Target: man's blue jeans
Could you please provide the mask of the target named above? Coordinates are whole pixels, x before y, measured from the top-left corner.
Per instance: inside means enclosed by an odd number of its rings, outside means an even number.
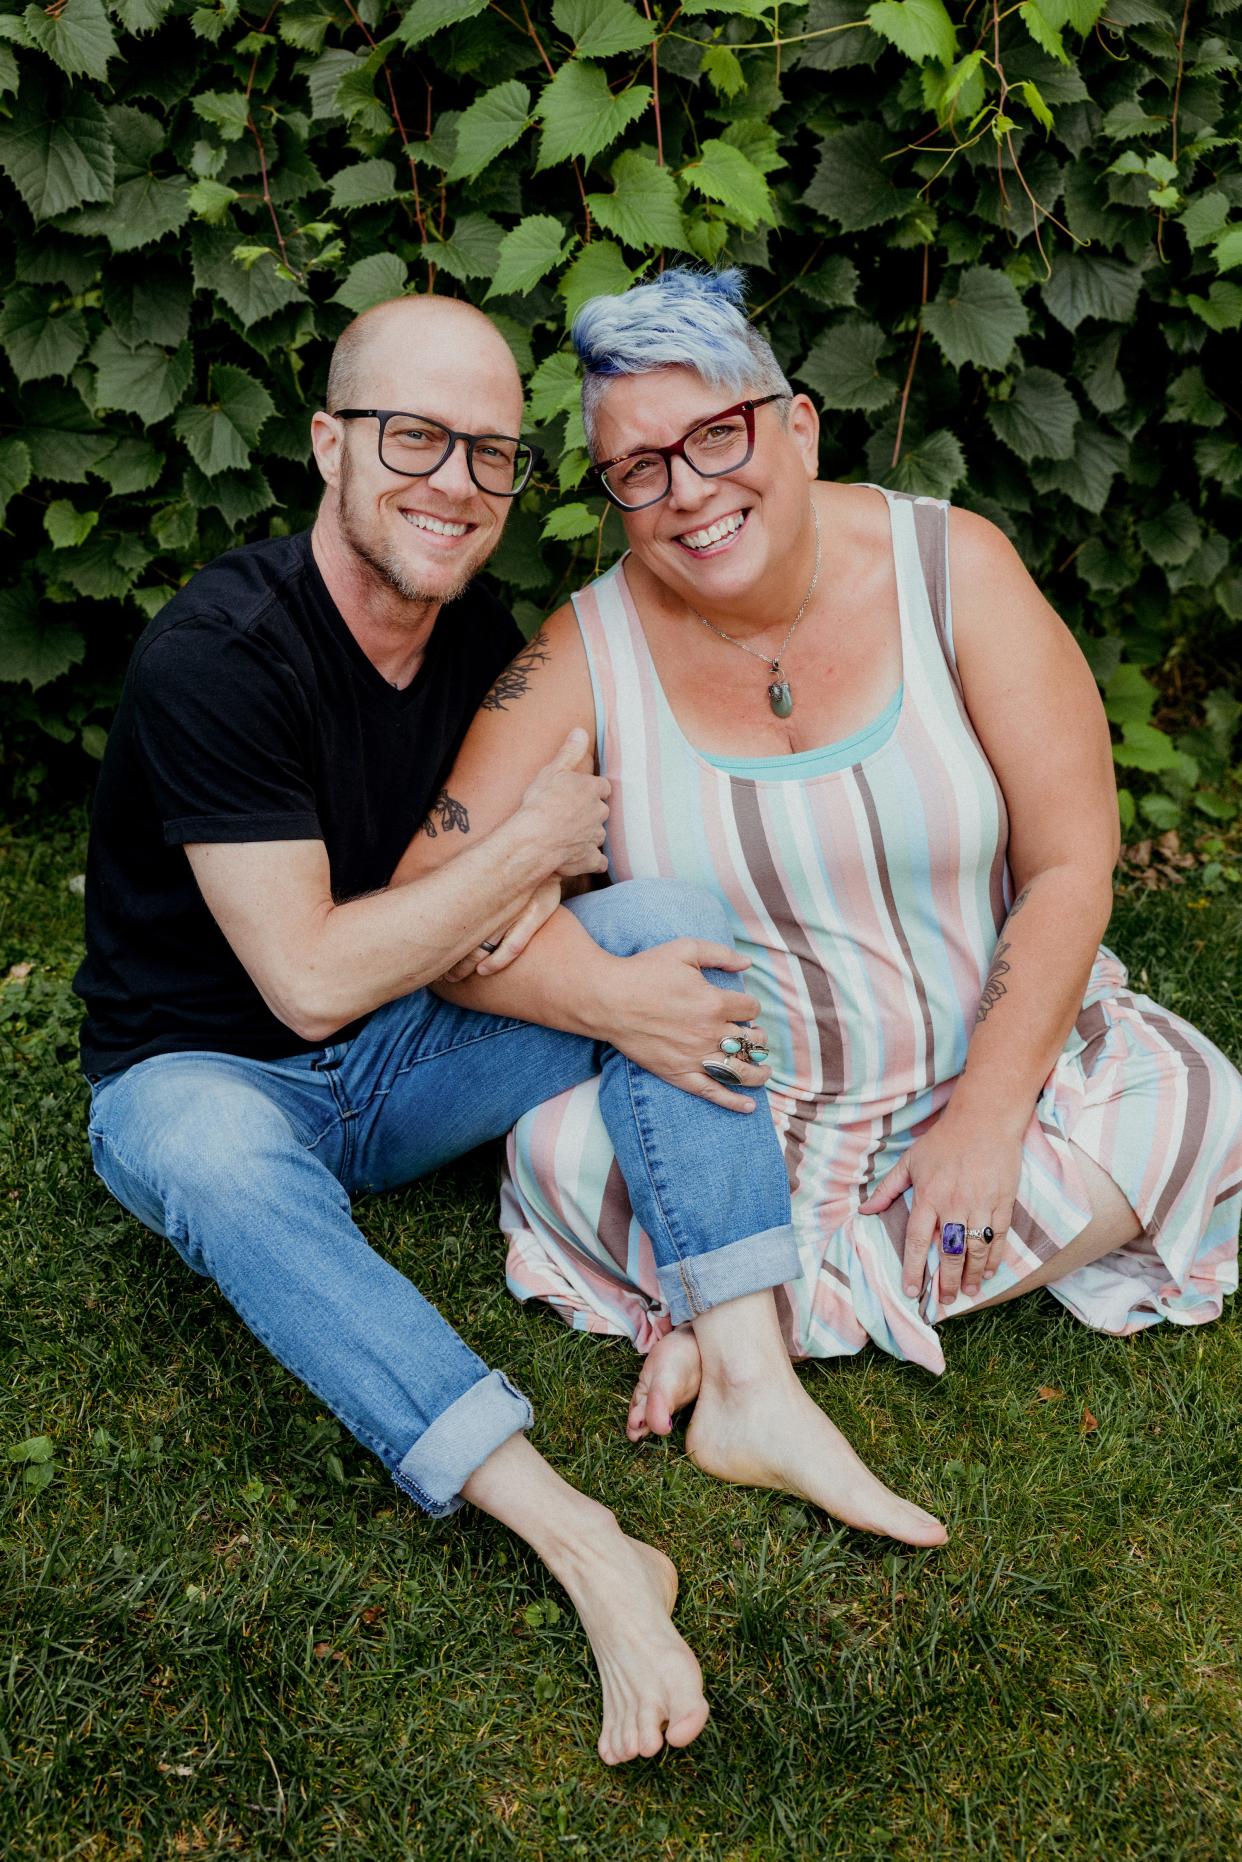
[[[353,1040],[271,1063],[206,1051],[160,1055],[100,1080],[93,1089],[90,1135],[96,1171],[123,1205],[173,1245],[192,1269],[213,1278],[254,1334],[385,1463],[399,1486],[435,1517],[455,1510],[463,1484],[495,1448],[533,1420],[529,1404],[500,1371],[490,1371],[408,1280],[371,1249],[351,1217],[349,1197],[406,1183],[506,1130],[528,1109],[600,1071],[602,1111],[638,1217],[652,1239],[664,1295],[678,1323],[726,1300],[788,1281],[799,1272],[784,1162],[762,1094],[754,1114],[740,1115],[693,1097],[637,1067],[610,1047],[533,1024],[466,1012],[422,990],[378,1009]],[[574,901],[572,908],[599,945],[624,957],[681,935],[731,942],[721,906],[706,893],[668,882],[628,882]],[[710,981],[741,989],[736,976],[709,970]]]

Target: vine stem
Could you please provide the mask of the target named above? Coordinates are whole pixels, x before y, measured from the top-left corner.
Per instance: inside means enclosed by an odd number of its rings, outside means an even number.
[[[1180,95],[1184,69],[1184,51],[1190,8],[1190,0],[1185,0],[1177,47],[1177,69],[1171,116],[1171,159],[1176,167],[1178,158]],[[1161,207],[1158,214],[1157,247],[1162,261],[1164,260],[1163,239],[1166,212]]]
[[[930,248],[926,243],[923,247],[922,274],[920,301],[914,341],[900,403],[898,422],[890,468],[895,468],[900,458],[909,400],[923,334],[923,316],[927,303],[929,284],[929,262]]]
[[[282,264],[300,284],[304,282],[303,276],[290,262],[285,239],[270,188],[264,141],[254,117],[251,103],[259,56],[257,51],[251,64],[244,92],[247,109],[247,126],[255,141],[260,167],[262,195],[272,222]],[[278,4],[274,4],[259,30],[265,35],[278,10]]]
[[[654,114],[655,118],[657,149],[657,162],[660,167],[665,167],[659,82],[658,45],[654,40],[651,49],[651,60]],[[650,0],[642,0],[643,11],[649,23],[653,23]]]
[[[397,100],[391,72],[386,60],[384,67],[384,75],[394,121],[410,171],[413,198],[413,217],[422,242],[427,243],[427,229],[422,207],[415,157],[410,152],[410,144]],[[377,41],[357,11],[351,0],[343,0],[352,19],[374,51]],[[434,290],[435,266],[429,262],[429,290]],[[426,136],[431,134],[430,89],[428,85],[429,95]]]
[[[533,24],[526,0],[520,0],[521,8],[526,30],[540,56],[550,80],[555,78],[556,71]],[[584,217],[584,245],[591,243],[592,223],[581,166],[576,158],[573,165],[581,200]]]

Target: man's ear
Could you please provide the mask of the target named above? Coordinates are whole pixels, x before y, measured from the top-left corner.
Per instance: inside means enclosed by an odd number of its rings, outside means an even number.
[[[343,432],[341,423],[323,411],[318,411],[312,416],[311,429],[311,442],[316,463],[325,485],[335,488],[339,481]]]
[[[804,459],[809,477],[813,480],[818,477],[819,461],[819,442],[820,422],[817,409],[806,394],[796,394],[791,402],[787,417],[787,428]]]

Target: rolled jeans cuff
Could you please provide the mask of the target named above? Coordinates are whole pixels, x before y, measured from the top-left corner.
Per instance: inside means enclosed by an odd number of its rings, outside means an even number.
[[[447,1517],[462,1506],[461,1489],[476,1469],[509,1437],[532,1426],[533,1412],[530,1403],[500,1371],[492,1371],[460,1396],[430,1424],[392,1472],[395,1483],[433,1518]]]
[[[799,1278],[803,1270],[792,1224],[784,1224],[657,1268],[661,1294],[674,1324],[683,1323],[725,1302]]]

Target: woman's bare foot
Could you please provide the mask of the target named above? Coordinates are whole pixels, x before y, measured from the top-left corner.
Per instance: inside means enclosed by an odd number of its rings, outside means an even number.
[[[702,1375],[700,1352],[691,1325],[684,1325],[674,1329],[659,1340],[647,1355],[631,1400],[626,1430],[630,1442],[638,1442],[651,1433],[666,1437],[671,1433],[674,1414],[697,1397]]]
[[[592,1646],[601,1682],[603,1710],[598,1752],[604,1763],[614,1766],[640,1756],[655,1756],[665,1745],[685,1747],[701,1732],[709,1716],[698,1660],[670,1622],[677,1591],[676,1569],[659,1550],[626,1536],[602,1507],[598,1528],[565,1558],[548,1560],[574,1603]]]
[[[915,1546],[939,1546],[948,1538],[944,1526],[925,1510],[899,1497],[871,1474],[837,1429],[803,1389],[789,1364],[784,1371],[755,1382],[731,1383],[705,1375],[687,1437],[687,1452],[699,1468],[736,1484],[777,1489],[799,1496],[853,1527],[885,1534]]]

